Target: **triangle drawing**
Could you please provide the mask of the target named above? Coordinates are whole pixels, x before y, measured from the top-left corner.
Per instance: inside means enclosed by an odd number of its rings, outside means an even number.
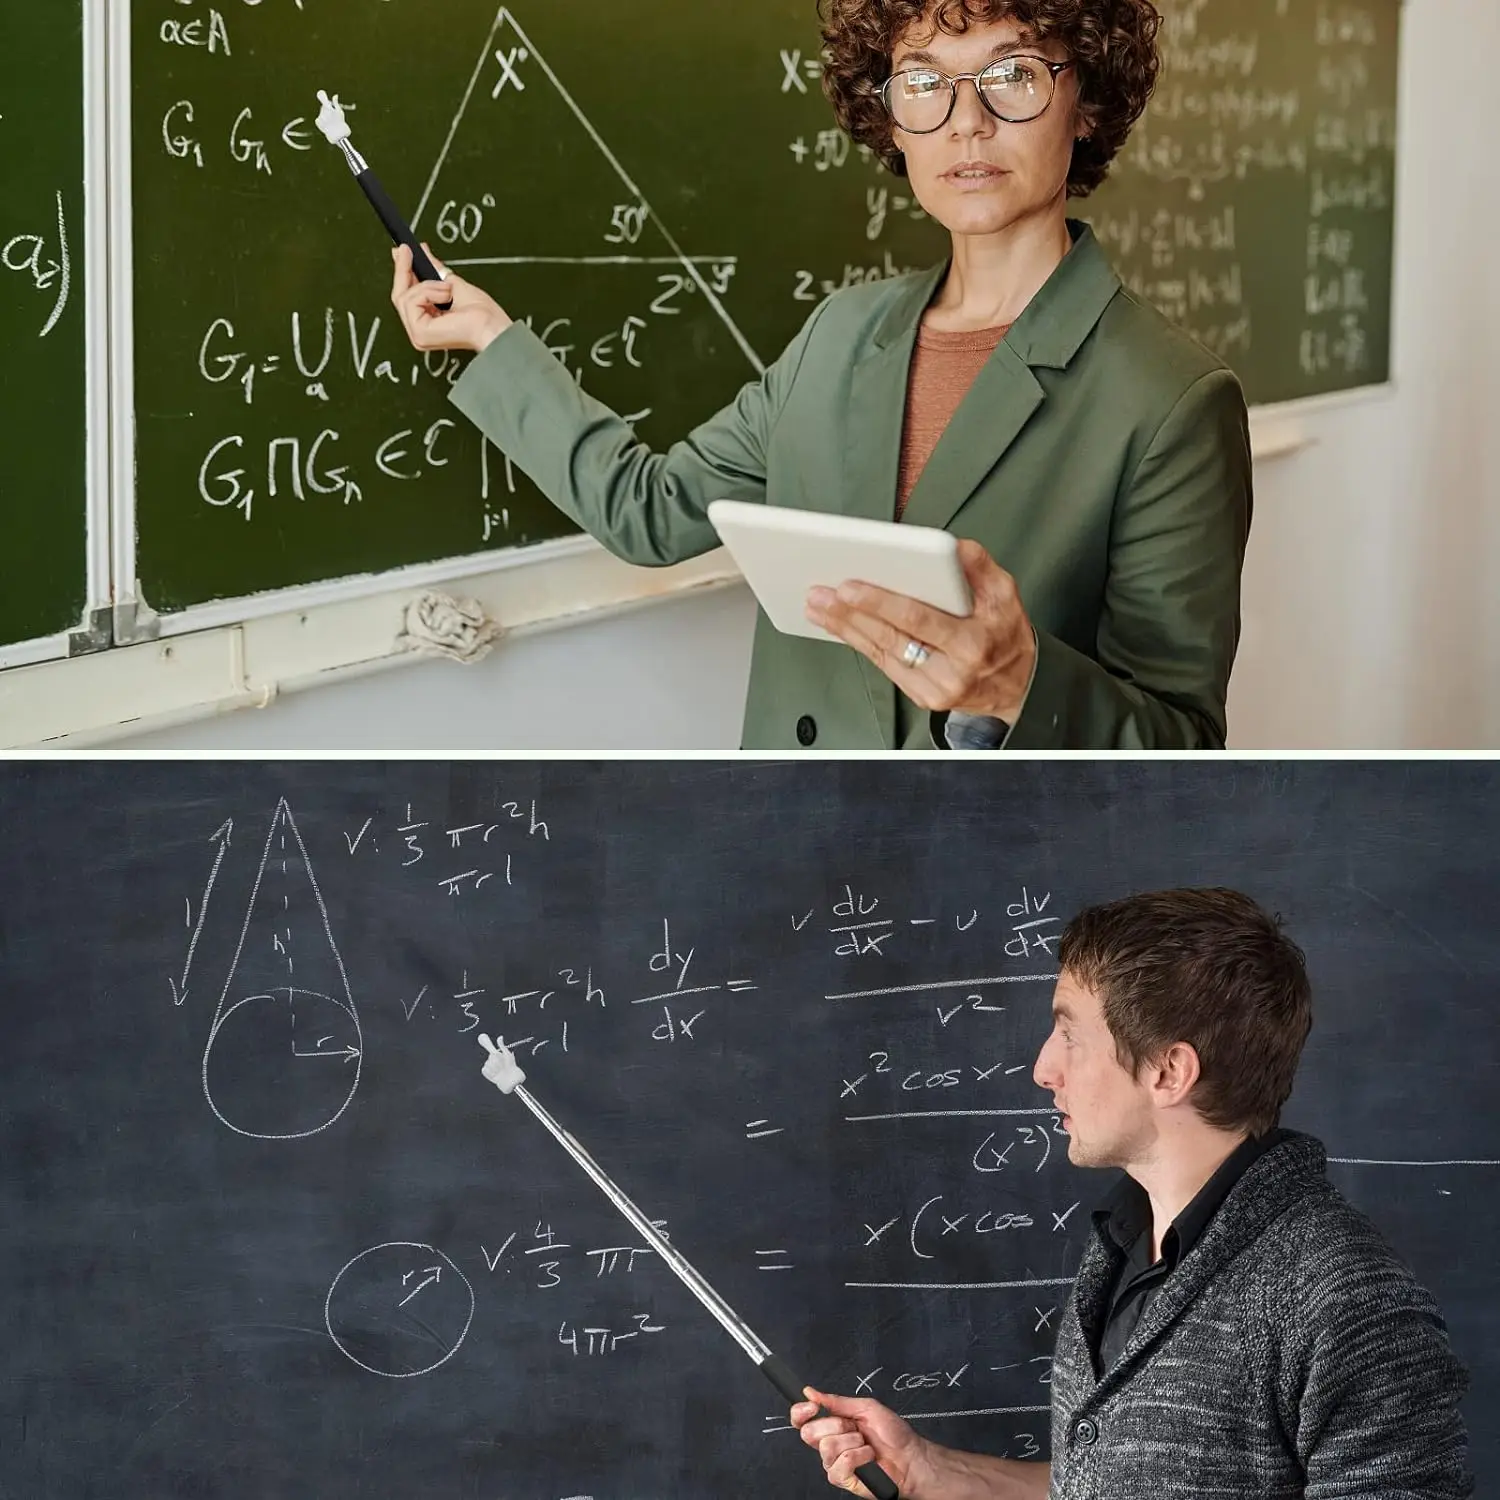
[[[411,222],[419,238],[430,243],[440,260],[453,267],[574,267],[589,276],[608,274],[606,267],[669,269],[683,278],[683,291],[701,294],[757,375],[765,365],[725,307],[721,294],[737,258],[734,254],[690,256],[683,249],[507,5],[498,9]]]

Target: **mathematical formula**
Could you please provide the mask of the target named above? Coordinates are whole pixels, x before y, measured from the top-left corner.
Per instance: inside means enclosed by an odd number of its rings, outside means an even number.
[[[1312,88],[1267,86],[1253,81],[1272,50],[1272,34],[1294,18],[1289,0],[1268,0],[1262,28],[1196,0],[1173,0],[1163,7],[1163,76],[1150,108],[1120,158],[1120,179],[1153,185],[1164,204],[1156,210],[1124,205],[1125,190],[1108,190],[1086,211],[1133,292],[1155,305],[1222,357],[1232,361],[1258,349],[1264,318],[1248,291],[1243,216],[1233,201],[1239,184],[1266,175],[1300,184],[1310,221],[1300,322],[1289,333],[1296,362],[1304,376],[1358,380],[1372,365],[1373,302],[1360,261],[1378,252],[1391,209],[1397,120],[1394,109],[1379,104],[1372,51],[1382,40],[1372,5],[1321,0],[1294,12],[1310,21],[1315,60]]]

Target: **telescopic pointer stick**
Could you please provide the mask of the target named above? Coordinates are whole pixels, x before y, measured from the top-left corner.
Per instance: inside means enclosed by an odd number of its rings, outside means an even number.
[[[488,1054],[482,1075],[504,1093],[517,1096],[594,1182],[679,1279],[752,1360],[786,1401],[802,1401],[803,1384],[793,1373],[747,1325],[605,1173],[570,1132],[566,1131],[524,1086],[525,1075],[502,1040],[498,1046],[482,1033],[477,1039]],[[898,1488],[876,1462],[861,1465],[856,1475],[877,1500],[899,1500]]]
[[[415,274],[423,281],[440,281],[446,279],[434,266],[407,223],[361,154],[353,147],[350,138],[352,133],[337,95],[330,98],[321,88],[317,93],[322,108],[316,122],[318,128],[328,141],[340,149],[352,173],[395,243],[405,245],[411,250]]]

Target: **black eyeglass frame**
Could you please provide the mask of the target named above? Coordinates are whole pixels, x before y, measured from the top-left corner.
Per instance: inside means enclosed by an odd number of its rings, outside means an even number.
[[[949,76],[934,68],[921,69],[935,74],[948,84],[951,102],[941,122],[925,130],[917,130],[900,123],[892,106],[889,92],[896,79],[915,69],[903,69],[890,75],[881,86],[879,92],[882,103],[895,128],[909,134],[930,134],[943,129],[950,121],[957,105],[960,84],[965,81],[973,82],[978,99],[988,113],[1005,123],[1030,123],[1044,116],[1055,98],[1057,81],[1061,73],[1074,66],[1074,60],[1055,62],[1031,54],[1014,54],[997,60],[978,72]],[[1014,61],[1026,61],[1039,64],[1050,76],[1052,92],[1043,108],[1035,115],[1016,120],[1001,114],[985,97],[978,81],[992,70]]]

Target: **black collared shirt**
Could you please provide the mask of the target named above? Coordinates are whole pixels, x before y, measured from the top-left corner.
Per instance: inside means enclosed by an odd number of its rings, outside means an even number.
[[[1246,1170],[1265,1152],[1288,1137],[1288,1131],[1276,1129],[1263,1136],[1246,1138],[1229,1156],[1172,1223],[1163,1236],[1160,1259],[1151,1262],[1152,1212],[1148,1193],[1127,1174],[1092,1217],[1096,1231],[1127,1253],[1113,1290],[1097,1361],[1097,1374],[1102,1375],[1115,1362],[1161,1288],[1204,1233],[1210,1221]]]

